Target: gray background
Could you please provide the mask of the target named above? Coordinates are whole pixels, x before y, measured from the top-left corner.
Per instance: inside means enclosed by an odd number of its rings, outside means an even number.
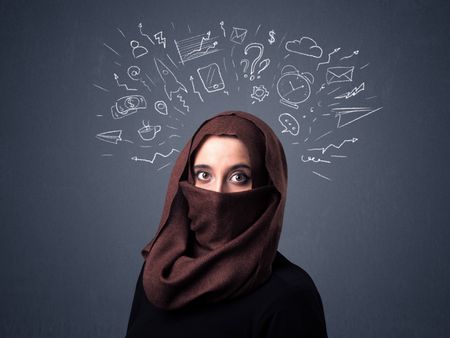
[[[130,33],[141,20],[149,31],[167,28],[173,22],[182,38],[188,24],[200,35],[223,19],[226,25],[255,27],[259,24],[290,34],[290,39],[304,35],[314,37],[328,50],[338,46],[362,51],[361,59],[371,62],[366,78],[384,109],[348,127],[346,136],[360,138],[346,153],[350,157],[331,169],[332,183],[317,177],[298,160],[298,152],[286,136],[279,133],[289,159],[289,193],[280,251],[311,274],[322,296],[330,337],[445,337],[450,329],[449,206],[449,86],[448,1],[186,1],[182,2],[82,1],[16,1],[0,1],[1,73],[1,218],[0,337],[120,337],[124,335],[136,279],[142,263],[140,250],[154,234],[158,223],[170,169],[156,171],[153,167],[130,161],[129,148],[116,147],[116,155],[109,160],[99,156],[112,148],[95,139],[95,135],[110,126],[95,114],[108,113],[112,98],[103,95],[91,85],[111,78],[111,54],[101,44],[119,45],[121,38],[115,27]],[[192,106],[193,112],[181,133],[181,144],[209,114],[232,108],[255,111],[280,132],[271,101],[256,108],[236,94],[227,99]]]

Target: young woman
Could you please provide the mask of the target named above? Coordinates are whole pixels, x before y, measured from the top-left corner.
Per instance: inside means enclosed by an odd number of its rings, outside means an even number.
[[[204,122],[181,152],[172,172],[159,228],[155,237],[142,251],[145,261],[138,279],[127,330],[127,338],[160,337],[256,338],[265,337],[301,338],[326,337],[326,329],[322,304],[319,294],[312,280],[304,270],[289,261],[277,251],[282,224],[287,188],[287,165],[282,145],[270,127],[257,117],[247,113],[234,111],[222,113]]]

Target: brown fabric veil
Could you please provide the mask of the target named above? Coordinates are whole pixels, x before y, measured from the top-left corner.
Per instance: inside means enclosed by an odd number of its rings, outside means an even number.
[[[156,306],[168,310],[181,308],[187,305],[210,303],[233,298],[249,293],[267,280],[271,273],[271,266],[277,250],[282,224],[287,188],[287,164],[281,143],[268,125],[257,117],[244,112],[233,111],[222,113],[204,122],[181,152],[173,169],[169,182],[167,194],[158,232],[153,240],[143,248],[142,254],[146,260],[143,273],[143,285],[147,298]],[[251,159],[253,190],[231,193],[224,193],[206,190],[194,186],[192,173],[190,168],[196,149],[208,135],[231,135],[240,139],[247,147]]]

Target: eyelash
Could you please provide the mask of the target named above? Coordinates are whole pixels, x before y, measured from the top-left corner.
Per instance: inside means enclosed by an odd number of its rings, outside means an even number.
[[[230,180],[231,181],[236,184],[245,184],[249,181],[250,177],[246,174],[242,172],[236,172],[231,175]],[[199,171],[195,172],[195,178],[201,181],[206,181],[211,176],[208,172],[204,171]],[[232,178],[236,176],[239,175],[243,176],[243,180],[241,181],[236,181]],[[199,176],[203,174],[205,174],[209,177],[205,178],[202,178]]]

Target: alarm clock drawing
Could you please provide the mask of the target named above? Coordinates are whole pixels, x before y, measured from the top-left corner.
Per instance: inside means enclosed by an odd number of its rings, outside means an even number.
[[[290,65],[285,65],[281,71],[281,76],[277,83],[277,91],[280,97],[280,103],[281,103],[291,108],[297,109],[299,108],[299,104],[305,102],[309,98],[311,93],[311,89],[310,85],[314,83],[314,78],[312,74],[308,72],[300,73],[298,69],[294,66]]]

